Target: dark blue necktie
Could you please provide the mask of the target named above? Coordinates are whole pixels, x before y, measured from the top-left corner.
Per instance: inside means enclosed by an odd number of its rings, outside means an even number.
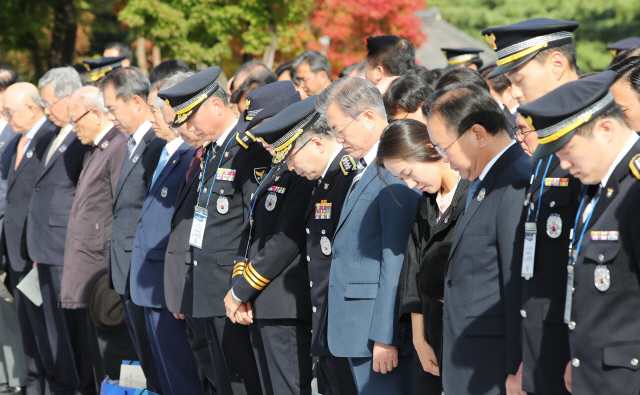
[[[465,209],[466,210],[474,196],[481,181],[478,177],[476,180],[474,180],[470,186],[469,190],[469,194],[466,202]]]
[[[132,134],[127,143],[126,150],[126,157],[122,167],[124,170],[124,168],[131,157],[136,145],[136,142],[133,135]]]

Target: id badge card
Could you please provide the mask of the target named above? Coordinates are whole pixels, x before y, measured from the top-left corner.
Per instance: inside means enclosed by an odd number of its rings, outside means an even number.
[[[574,266],[570,264],[567,267],[568,274],[567,279],[567,286],[566,295],[565,306],[564,323],[569,324],[571,320],[572,300],[573,289],[574,279]]]
[[[200,249],[202,249],[203,238],[205,230],[207,218],[207,209],[196,205],[193,219],[189,242],[190,245]]]
[[[521,276],[528,280],[533,277],[534,267],[535,252],[536,240],[537,233],[536,222],[525,222],[525,236],[523,256],[521,274]]]

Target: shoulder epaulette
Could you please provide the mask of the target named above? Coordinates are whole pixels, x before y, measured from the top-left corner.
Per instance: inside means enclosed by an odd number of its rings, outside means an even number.
[[[631,160],[629,164],[630,169],[633,174],[636,178],[640,180],[640,154],[636,154]]]
[[[250,132],[246,131],[242,133],[237,133],[236,138],[237,141],[243,148],[248,149],[250,145],[254,143],[256,139]]]
[[[340,163],[340,167],[342,171],[345,176],[356,169],[356,163],[354,159],[349,155],[345,155],[341,158]]]

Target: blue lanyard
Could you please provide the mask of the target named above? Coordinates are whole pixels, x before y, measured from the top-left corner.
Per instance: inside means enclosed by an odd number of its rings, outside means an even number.
[[[591,211],[588,216],[584,224],[580,237],[576,246],[575,253],[570,259],[571,261],[572,259],[574,266],[577,261],[577,259],[583,239],[585,233],[593,213],[594,212],[599,199],[602,188],[602,186],[600,186],[596,195]],[[583,196],[576,218],[575,222],[574,229],[577,229],[579,220],[581,216],[582,208],[584,204],[587,190],[585,189]],[[576,243],[575,242],[576,235],[574,232],[572,240],[572,244]]]
[[[205,180],[206,169],[209,161],[209,156],[212,150],[209,150],[207,154],[205,165],[203,171],[203,175],[202,179],[200,183],[200,190],[198,194],[198,204],[199,204],[202,191],[202,187]],[[219,168],[224,157],[222,152],[226,152],[228,146],[234,139],[237,134],[237,131],[227,143],[223,151],[221,151],[220,160],[218,165],[216,169],[216,173]],[[214,174],[213,180],[211,184],[207,201],[205,208],[209,208],[208,207],[213,189],[213,186],[217,178],[217,174]]]
[[[542,178],[539,196],[538,199],[538,203],[535,219],[536,223],[539,215],[544,187],[544,183],[551,163],[552,155],[550,155],[545,171]],[[533,178],[531,184],[533,184],[533,182],[537,177],[540,166],[542,162],[542,159],[540,159],[536,168],[536,170]],[[527,221],[530,221],[531,207],[529,207],[527,217]]]

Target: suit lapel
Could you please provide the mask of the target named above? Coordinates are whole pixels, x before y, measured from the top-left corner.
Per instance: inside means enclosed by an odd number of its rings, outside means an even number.
[[[26,166],[36,153],[36,149],[38,148],[41,139],[46,135],[49,128],[54,125],[47,119],[44,123],[36,133],[32,140],[31,140],[25,153],[17,169],[14,171],[16,156],[14,152],[11,168],[12,174],[10,174],[11,180],[10,178],[8,190],[9,190],[17,178],[18,179],[21,172]],[[27,157],[29,152],[33,152],[32,153],[31,157]],[[19,134],[19,138],[23,137]],[[17,151],[17,144],[16,149]]]
[[[160,187],[168,176],[179,163],[183,160],[182,156],[189,151],[189,147],[187,143],[183,142],[172,156],[167,159],[167,162],[153,185],[148,192],[147,197],[154,197],[157,193]],[[153,199],[145,199],[143,210],[143,214],[150,205],[150,204]]]
[[[47,155],[54,141],[55,135],[51,142],[44,154],[43,161],[39,174],[38,179],[39,180],[49,171],[56,160],[63,155],[66,150],[73,144],[77,138],[76,134],[70,131],[59,146],[52,155],[47,165],[45,165]]]
[[[155,136],[153,129],[149,129],[128,160],[122,170],[120,174],[113,202],[114,207],[115,205],[123,186],[128,176],[134,167],[139,163],[141,158],[149,143]]]
[[[337,234],[340,229],[342,225],[345,221],[354,207],[357,200],[362,193],[375,177],[377,177],[377,173],[374,164],[366,168],[360,180],[353,191],[349,197],[349,192],[348,194],[342,210],[341,216],[338,225],[336,229],[335,234]]]

